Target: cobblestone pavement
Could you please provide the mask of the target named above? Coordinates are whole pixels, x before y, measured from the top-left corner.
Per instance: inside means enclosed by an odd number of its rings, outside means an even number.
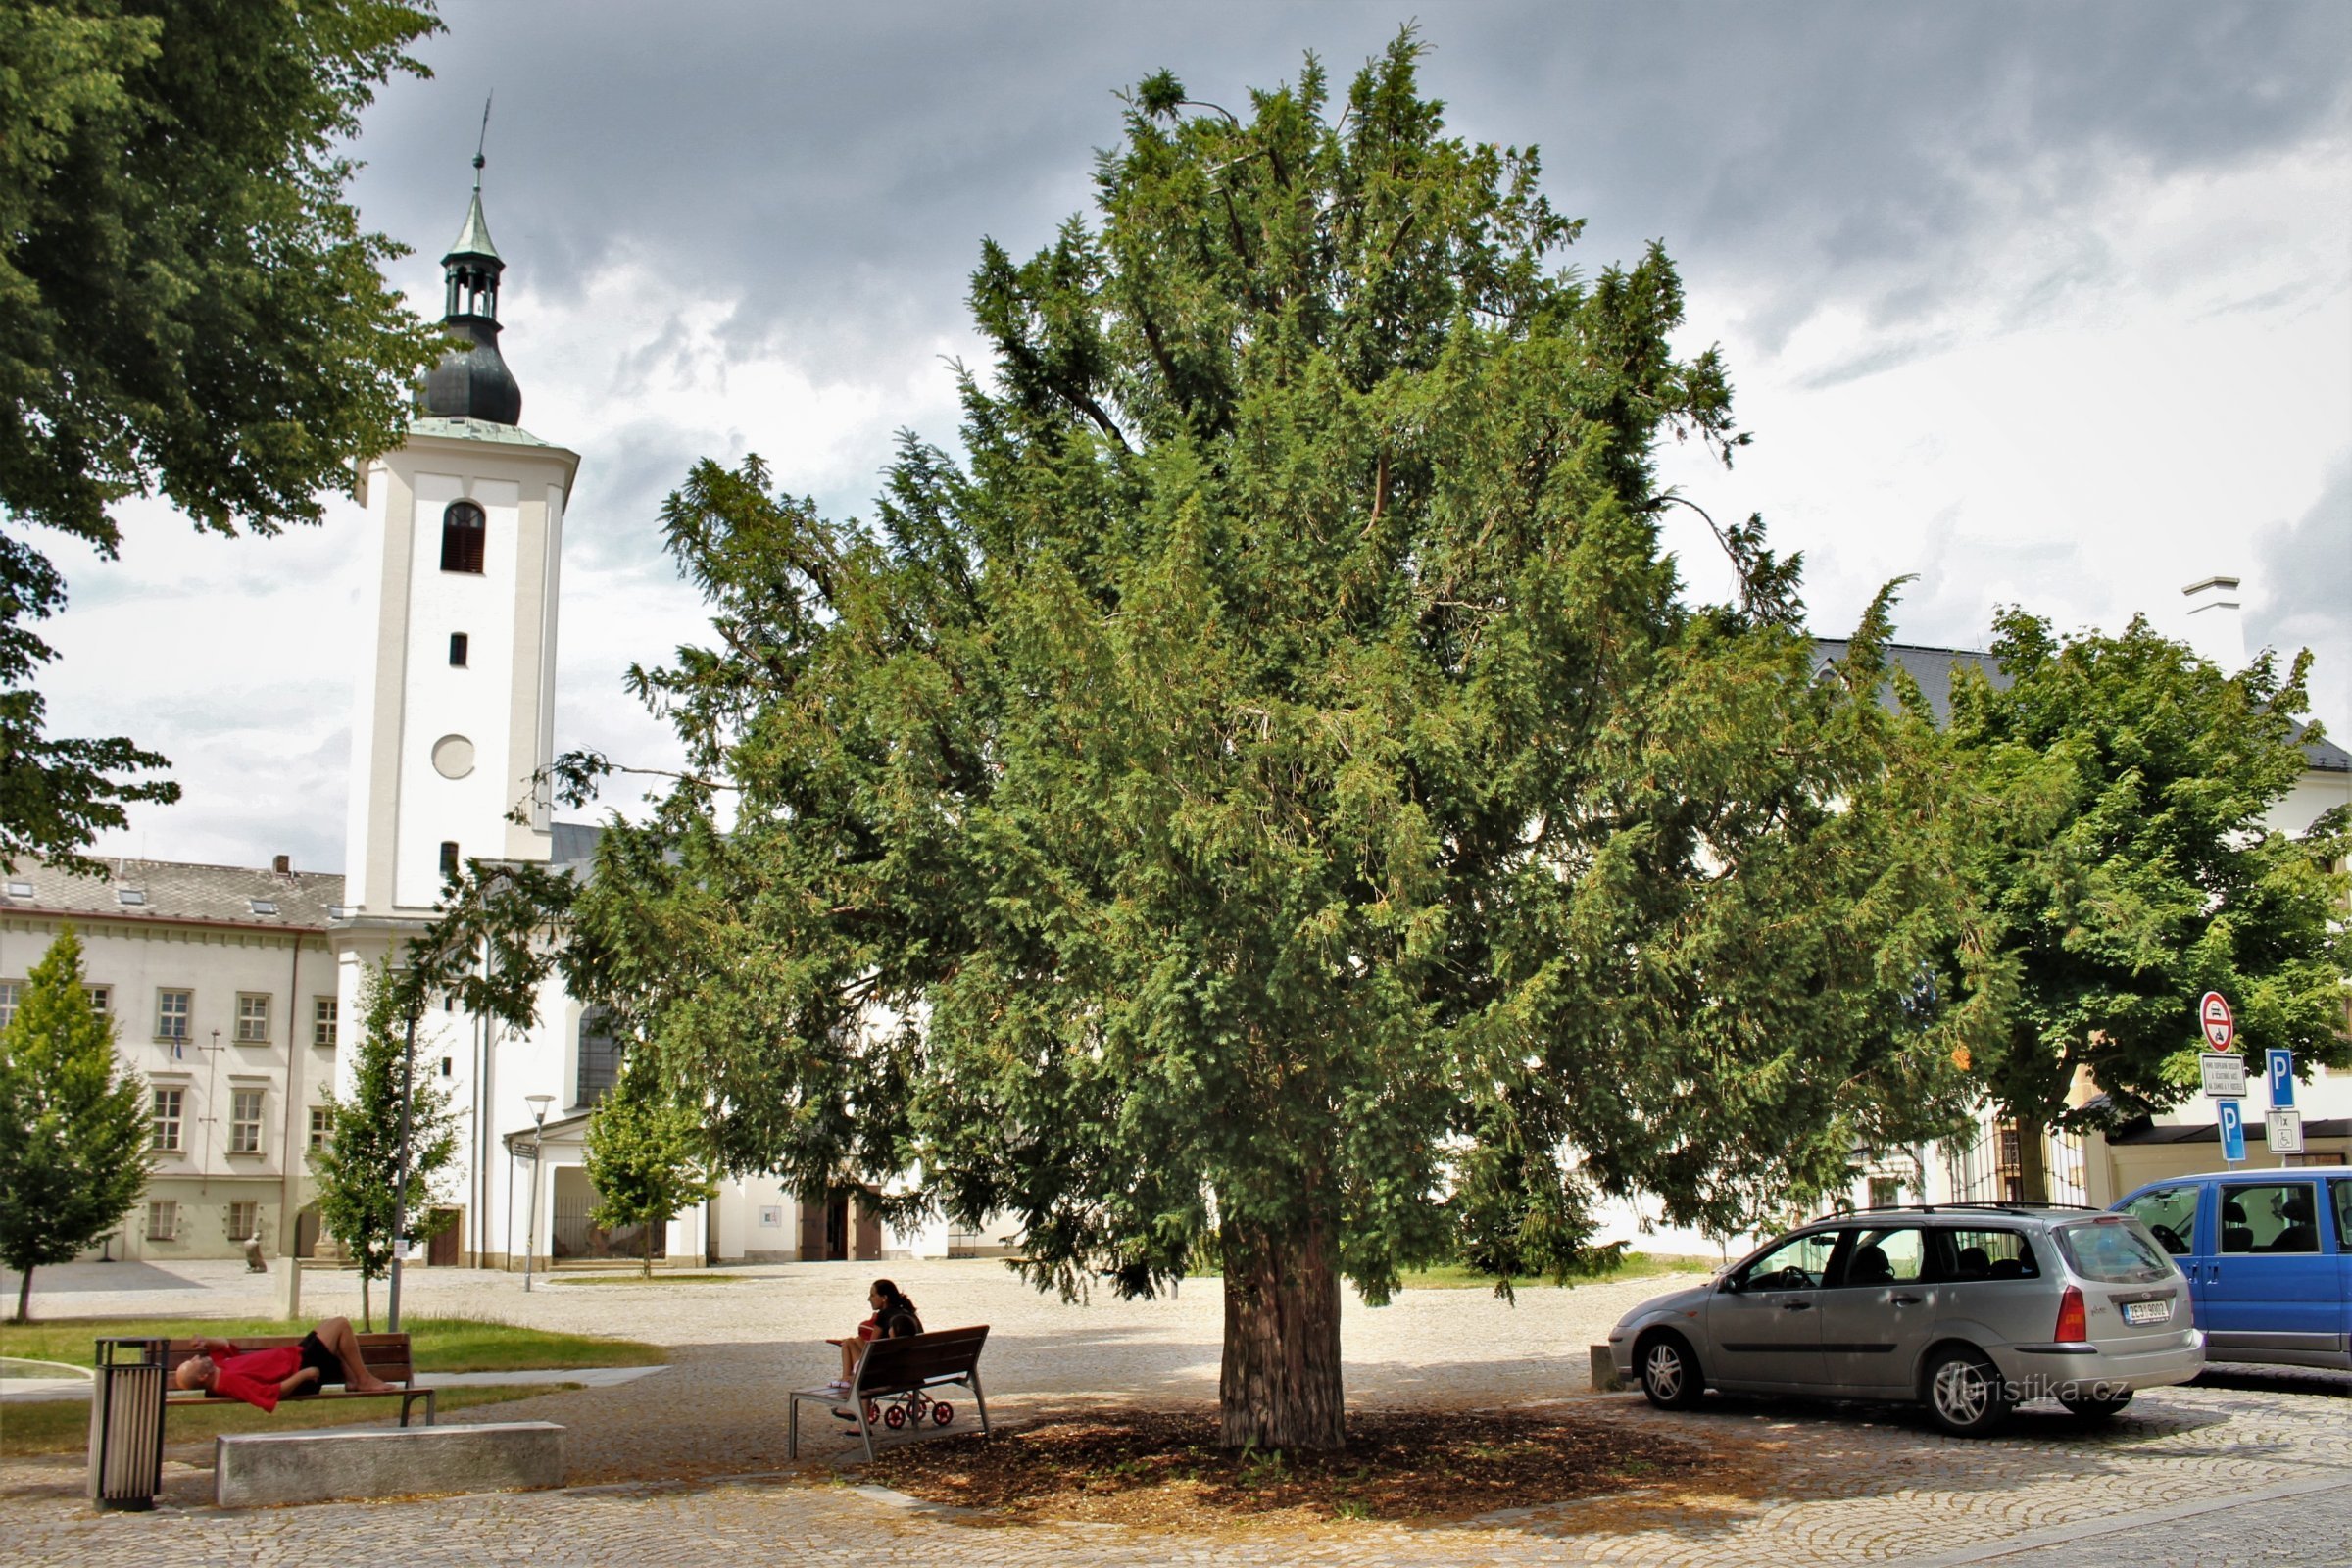
[[[673,1348],[663,1376],[460,1413],[458,1419],[553,1419],[568,1426],[573,1485],[568,1491],[231,1513],[212,1509],[202,1445],[171,1450],[164,1507],[153,1515],[92,1515],[81,1506],[79,1460],[10,1461],[0,1472],[0,1557],[27,1564],[371,1562],[525,1564],[844,1562],[974,1567],[1085,1557],[1103,1564],[1461,1563],[1823,1563],[2345,1562],[2352,1504],[2352,1377],[2226,1371],[2202,1385],[2142,1395],[2126,1417],[2093,1434],[2031,1406],[2005,1438],[1967,1444],[1936,1436],[1917,1413],[1889,1407],[1718,1399],[1688,1415],[1653,1412],[1635,1395],[1586,1395],[1587,1349],[1625,1307],[1673,1282],[1642,1281],[1521,1293],[1516,1308],[1478,1291],[1410,1290],[1377,1312],[1350,1303],[1345,1341],[1351,1404],[1472,1407],[1573,1401],[1579,1417],[1691,1438],[1744,1458],[1718,1496],[1635,1492],[1435,1528],[1345,1521],[1309,1530],[1219,1527],[1175,1537],[1112,1526],[995,1526],[856,1484],[855,1437],[821,1431],[794,1468],[784,1458],[783,1392],[831,1375],[823,1339],[859,1317],[866,1266],[807,1264],[748,1270],[730,1284],[552,1284],[525,1297],[514,1277],[418,1269],[407,1284],[411,1313],[460,1313],[652,1339]],[[1214,1397],[1221,1309],[1213,1281],[1197,1282],[1169,1300],[1070,1305],[1035,1294],[992,1263],[891,1264],[933,1327],[991,1322],[990,1411],[1004,1421],[1102,1403],[1205,1403]],[[269,1283],[195,1264],[124,1289],[103,1276],[36,1281],[36,1316],[126,1311],[227,1315],[270,1311]],[[303,1307],[312,1316],[358,1308],[356,1285],[345,1276],[308,1275]]]

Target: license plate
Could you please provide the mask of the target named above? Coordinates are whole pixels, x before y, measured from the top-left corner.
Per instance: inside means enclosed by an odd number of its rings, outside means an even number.
[[[2173,1304],[2170,1300],[2155,1300],[2126,1303],[2124,1310],[2126,1324],[2140,1325],[2169,1321]]]

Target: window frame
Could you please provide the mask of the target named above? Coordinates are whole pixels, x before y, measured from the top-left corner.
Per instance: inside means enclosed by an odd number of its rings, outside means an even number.
[[[233,1039],[236,1044],[270,1044],[273,993],[260,992],[239,992],[236,996],[236,1008]],[[259,1003],[258,1013],[249,1012],[249,1004]]]
[[[224,1226],[229,1242],[241,1243],[258,1234],[262,1216],[262,1203],[257,1200],[231,1200]],[[244,1217],[248,1223],[239,1226],[240,1208],[250,1210]]]
[[[179,1218],[179,1201],[172,1199],[149,1199],[147,1204],[147,1214],[143,1239],[150,1242],[174,1242],[178,1240]],[[159,1217],[165,1222],[159,1230]]]
[[[2318,1179],[2283,1177],[2278,1180],[2215,1183],[2217,1227],[2215,1256],[2253,1257],[2276,1256],[2310,1257],[2322,1254],[2321,1236],[2317,1221],[2320,1194],[2315,1190]],[[2284,1224],[2272,1233],[2270,1242],[2255,1242],[2243,1250],[2229,1247],[2229,1225],[2224,1217],[2228,1203],[2251,1192],[2285,1189],[2299,1187],[2309,1193],[2313,1206],[2313,1218],[2310,1224],[2314,1244],[2308,1249],[2284,1250],[2271,1245],[2289,1228]],[[2250,1238],[2255,1230],[2250,1223],[2247,1227]]]
[[[149,1149],[151,1152],[185,1153],[186,1089],[183,1084],[151,1085],[150,1105],[151,1135]],[[168,1115],[162,1100],[170,1095],[172,1102]]]
[[[449,666],[456,668],[469,668],[470,638],[467,632],[451,632],[449,636]]]
[[[116,1017],[113,1008],[114,986],[110,983],[84,983],[85,997],[93,1013],[106,1018]]]
[[[447,503],[442,514],[440,568],[445,573],[486,575],[487,512],[477,503],[466,497]]]
[[[253,1156],[264,1154],[268,1090],[261,1086],[231,1085],[227,1154]],[[249,1099],[253,1114],[249,1117],[240,1113],[246,1108]]]
[[[308,1149],[321,1149],[327,1146],[332,1128],[331,1107],[321,1104],[313,1104],[308,1107]]]
[[[193,987],[158,986],[155,991],[155,1033],[153,1038],[158,1042],[184,1045],[192,1038]],[[183,1009],[177,1018],[181,1029],[176,1033],[167,1032],[165,1025],[171,1020],[165,1008],[166,998],[182,999]]]
[[[27,983],[24,978],[0,979],[0,1029],[5,1029],[13,1020],[14,1014],[22,1003],[24,991]]]
[[[315,1048],[337,1048],[339,1041],[339,997],[334,995],[315,995],[314,1002],[312,1044]]]
[[[1842,1244],[1835,1250],[1832,1268],[1825,1272],[1823,1289],[1869,1289],[1925,1283],[1936,1277],[1936,1261],[1930,1227],[1917,1221],[1899,1221],[1887,1224],[1852,1224],[1844,1227]],[[1918,1255],[1915,1274],[1907,1279],[1896,1273],[1887,1280],[1854,1281],[1848,1278],[1856,1254],[1864,1245],[1880,1246],[1880,1242],[1865,1242],[1866,1237],[1886,1238],[1908,1232],[1918,1237]]]

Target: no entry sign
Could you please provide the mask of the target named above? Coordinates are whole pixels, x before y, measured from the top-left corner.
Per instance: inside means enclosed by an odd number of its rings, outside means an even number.
[[[2229,1004],[2220,992],[2208,991],[2202,998],[2199,1004],[2200,1023],[2210,1051],[2229,1051],[2234,1039],[2234,1018]]]

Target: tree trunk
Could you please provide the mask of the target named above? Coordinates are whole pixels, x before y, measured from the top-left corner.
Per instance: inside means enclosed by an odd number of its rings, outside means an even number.
[[[363,1332],[372,1332],[371,1300],[370,1296],[370,1278],[363,1261],[362,1274],[363,1305]]]
[[[21,1282],[14,1321],[20,1324],[27,1322],[29,1292],[33,1269],[33,1265],[27,1264],[21,1273]]]
[[[653,1232],[654,1222],[650,1221],[645,1222],[643,1240],[643,1264],[642,1277],[650,1279],[653,1259],[654,1238]]]
[[[1222,1445],[1229,1448],[1327,1451],[1345,1447],[1345,1405],[1340,1335],[1340,1285],[1327,1230],[1318,1223],[1280,1233],[1228,1221],[1221,1227],[1225,1314],[1220,1392]]]
[[[2020,1180],[2023,1200],[2030,1202],[2047,1202],[2049,1194],[2047,1158],[2047,1125],[2039,1116],[2021,1111],[2015,1117],[2019,1148]]]

